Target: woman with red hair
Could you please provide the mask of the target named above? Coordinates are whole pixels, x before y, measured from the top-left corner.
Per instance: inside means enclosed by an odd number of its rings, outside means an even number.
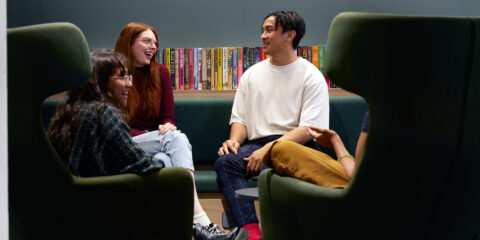
[[[144,150],[165,163],[165,167],[176,166],[188,169],[194,180],[194,170],[191,146],[186,135],[177,130],[175,125],[173,93],[169,71],[164,65],[158,63],[157,56],[159,47],[158,36],[154,28],[144,23],[132,22],[126,25],[121,32],[116,42],[115,51],[122,53],[129,59],[129,68],[133,76],[133,85],[128,96],[127,110],[128,116],[128,121],[134,141]],[[196,190],[194,187],[194,215],[193,226],[195,239],[234,239],[237,234],[237,230],[226,233],[209,220],[198,199]]]

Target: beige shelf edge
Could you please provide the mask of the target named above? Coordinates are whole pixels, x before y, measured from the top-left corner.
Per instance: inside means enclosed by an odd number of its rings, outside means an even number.
[[[187,90],[183,91],[173,90],[174,98],[234,98],[236,90]],[[355,96],[358,95],[340,88],[329,88],[329,96]],[[66,95],[66,92],[62,92],[51,96],[47,99],[64,99]]]
[[[174,97],[177,98],[234,98],[236,91],[237,90],[190,90],[182,91],[174,90]],[[355,96],[358,94],[355,94],[340,88],[330,88],[329,91],[329,95],[332,96]]]

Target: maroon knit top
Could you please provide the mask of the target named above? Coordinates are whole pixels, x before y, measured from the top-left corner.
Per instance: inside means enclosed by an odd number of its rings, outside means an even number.
[[[137,115],[137,118],[130,122],[131,132],[132,136],[136,136],[145,133],[145,131],[149,131],[158,130],[158,125],[163,124],[169,122],[175,126],[174,105],[174,101],[171,80],[169,70],[163,65],[159,64],[158,67],[160,79],[162,83],[162,96],[160,104],[160,112],[159,116],[154,119],[147,119],[145,116],[146,110],[145,112],[146,107],[141,92],[137,90],[139,97],[139,103],[136,111]],[[136,68],[135,73],[133,77],[133,87],[138,86],[138,83],[144,80],[146,75],[149,71],[149,66],[140,68]]]

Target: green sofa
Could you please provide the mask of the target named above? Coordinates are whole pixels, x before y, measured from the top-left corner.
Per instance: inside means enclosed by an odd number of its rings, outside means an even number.
[[[217,151],[222,142],[228,138],[230,129],[229,122],[233,100],[232,98],[177,98],[175,101],[175,109],[176,123],[179,129],[187,135],[192,145],[194,162],[196,169],[195,180],[198,193],[220,193],[221,191],[217,184],[217,176],[214,169],[214,162],[218,156]],[[336,96],[330,98],[330,127],[339,133],[349,151],[354,152],[364,114],[367,108],[363,98],[356,96]],[[47,124],[61,100],[50,100],[44,101],[43,108],[43,115],[44,123]],[[249,181],[251,186],[258,186],[258,178],[254,178]],[[332,149],[324,149],[324,151],[334,156]]]

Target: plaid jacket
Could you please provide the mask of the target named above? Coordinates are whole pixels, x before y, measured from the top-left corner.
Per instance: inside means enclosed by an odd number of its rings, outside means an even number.
[[[74,176],[83,177],[110,175],[129,173],[145,174],[163,168],[164,164],[161,160],[153,158],[153,156],[144,152],[143,150],[136,146],[131,137],[129,127],[125,122],[123,118],[116,108],[109,104],[97,102],[94,102],[83,105],[74,118],[72,125],[70,148],[71,150],[66,164]]]

